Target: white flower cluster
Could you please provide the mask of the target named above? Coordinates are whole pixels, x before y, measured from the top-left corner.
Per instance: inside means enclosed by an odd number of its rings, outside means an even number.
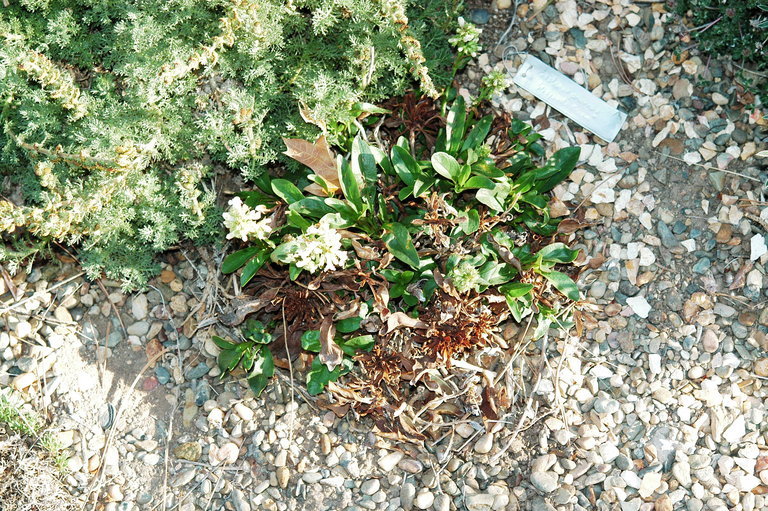
[[[464,261],[459,264],[450,272],[449,276],[453,285],[461,294],[471,290],[475,290],[480,283],[480,275],[477,269],[467,261]]]
[[[475,57],[480,50],[479,38],[482,30],[478,29],[474,24],[466,22],[463,17],[459,17],[458,22],[459,26],[455,35],[449,39],[449,43],[455,47],[459,55]]]
[[[348,253],[342,249],[341,236],[336,229],[331,227],[324,217],[318,224],[310,226],[304,234],[290,239],[284,244],[285,254],[281,259],[286,264],[293,264],[298,268],[314,273],[321,271],[331,271],[342,268],[348,260]]]
[[[245,205],[239,197],[235,197],[229,201],[230,210],[223,214],[224,224],[228,230],[227,239],[237,238],[243,241],[254,240],[266,240],[271,233],[270,218],[262,216],[269,210],[266,206],[259,205],[252,209]]]

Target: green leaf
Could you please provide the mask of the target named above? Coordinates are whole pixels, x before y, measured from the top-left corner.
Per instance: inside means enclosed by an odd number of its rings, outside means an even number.
[[[326,365],[320,362],[319,357],[315,357],[310,370],[307,375],[307,390],[310,395],[318,395],[323,391],[329,382],[336,381],[341,374],[343,367],[340,365],[336,367],[333,371],[329,371]]]
[[[463,188],[468,189],[485,189],[492,190],[496,187],[497,183],[486,177],[482,176],[473,176],[466,181],[462,186]]]
[[[293,203],[289,206],[289,209],[303,216],[319,219],[326,214],[335,212],[334,209],[326,204],[323,198],[315,196],[307,197],[297,202]]]
[[[302,335],[301,340],[301,345],[303,349],[312,352],[319,353],[321,348],[320,337],[320,330],[308,330]]]
[[[382,238],[389,251],[398,259],[415,269],[419,269],[420,260],[410,235],[406,227],[399,223],[392,223],[387,226],[391,232],[387,233]]]
[[[504,204],[509,194],[511,187],[508,183],[498,183],[493,190],[484,189],[484,188],[478,190],[476,194],[476,198],[480,203],[484,204],[495,211],[504,211]]]
[[[510,283],[499,287],[499,291],[509,298],[517,298],[525,295],[529,293],[534,288],[533,284],[516,282],[514,283]]]
[[[391,157],[393,166],[396,173],[403,183],[409,186],[413,185],[416,179],[421,173],[420,167],[416,161],[407,150],[400,146],[397,145],[392,148]]]
[[[240,286],[243,287],[248,283],[269,258],[270,254],[268,250],[263,250],[249,261],[244,268],[240,278]]]
[[[461,154],[470,149],[477,149],[485,140],[490,130],[493,118],[493,116],[489,115],[480,119],[470,132],[464,141],[461,148]]]
[[[416,179],[413,185],[413,193],[414,197],[420,197],[430,189],[436,182],[436,178],[432,177],[421,176]]]
[[[211,338],[215,345],[224,350],[231,349],[235,346],[235,343],[226,340],[218,336],[214,335]]]
[[[240,361],[243,355],[243,352],[233,349],[223,349],[219,354],[217,359],[217,363],[219,368],[223,373],[232,371],[237,365]]]
[[[301,191],[290,181],[283,179],[274,179],[271,183],[271,187],[274,193],[289,205],[299,201],[305,198]]]
[[[335,324],[337,332],[342,334],[349,333],[356,331],[359,329],[363,318],[357,316],[352,317],[344,319],[337,322]]]
[[[221,270],[224,274],[232,273],[241,267],[250,259],[259,252],[262,248],[258,246],[251,246],[237,251],[231,254],[224,259]]]
[[[546,208],[548,204],[547,198],[535,190],[531,190],[521,196],[521,201],[532,205],[537,208],[542,210]]]
[[[537,181],[535,187],[539,192],[544,193],[551,190],[570,175],[579,159],[580,151],[580,146],[564,148],[554,153],[547,161],[545,166],[539,171],[549,175],[544,179]],[[555,172],[549,174],[547,171],[554,168]]]
[[[512,279],[519,272],[512,266],[504,263],[500,263],[493,261],[488,261],[478,269],[480,276],[486,284],[491,286],[503,284]]]
[[[564,243],[557,242],[549,245],[541,249],[536,255],[544,261],[559,263],[564,263],[562,264],[573,262],[578,257],[579,251],[578,249],[573,250],[568,248]]]
[[[561,272],[555,271],[549,272],[542,272],[542,275],[550,281],[555,288],[571,300],[576,301],[580,299],[578,288],[574,281],[567,275]]]
[[[378,180],[378,174],[376,160],[367,142],[359,135],[352,141],[351,162],[353,173],[357,176],[361,176],[367,185],[375,185]],[[363,187],[365,183],[359,182],[360,186]]]
[[[461,172],[461,166],[454,157],[449,154],[442,152],[438,152],[432,155],[431,162],[435,171],[439,174],[454,182],[457,182]]]
[[[250,388],[257,398],[260,395],[267,386],[269,382],[270,377],[269,379],[266,375],[260,374],[247,378],[247,382]]]
[[[375,341],[372,335],[362,335],[343,341],[339,344],[346,355],[351,357],[355,355],[358,350],[369,351],[373,346]]]
[[[362,113],[385,114],[392,113],[389,110],[382,108],[370,103],[364,102],[357,102],[352,105],[351,110],[351,114],[355,117],[359,117]]]
[[[342,190],[346,199],[353,205],[357,212],[363,212],[363,204],[359,185],[356,177],[349,162],[342,160],[338,166],[339,178]]]
[[[462,231],[467,235],[473,234],[475,232],[479,229],[479,213],[474,209],[469,209],[466,213],[462,218],[459,224]]]
[[[302,269],[298,267],[294,264],[290,264],[289,267],[289,277],[291,281],[295,281],[297,277],[301,274],[302,270]]]
[[[445,132],[446,136],[446,146],[450,152],[455,153],[460,147],[466,128],[465,122],[466,120],[466,107],[464,99],[461,95],[457,95],[456,99],[447,115]]]

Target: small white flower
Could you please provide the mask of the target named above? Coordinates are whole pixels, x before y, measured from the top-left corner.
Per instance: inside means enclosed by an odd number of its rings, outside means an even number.
[[[454,287],[461,293],[467,292],[471,290],[476,290],[478,285],[480,284],[480,275],[477,269],[467,261],[463,261],[454,268],[449,275]]]
[[[288,237],[284,245],[286,252],[281,261],[287,264],[293,264],[297,267],[312,273],[320,271],[331,271],[342,268],[346,263],[349,257],[347,252],[342,249],[341,236],[336,229],[331,226],[325,216],[316,224],[309,227],[305,233],[297,237]]]
[[[226,237],[228,239],[238,238],[245,242],[249,240],[264,240],[268,238],[272,230],[270,225],[269,218],[263,218],[263,215],[268,212],[268,208],[260,204],[253,209],[246,206],[238,196],[229,201],[230,209],[223,214],[224,224],[229,231]]]

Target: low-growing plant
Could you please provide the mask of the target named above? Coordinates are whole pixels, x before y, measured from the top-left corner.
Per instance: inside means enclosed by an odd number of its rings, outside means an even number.
[[[224,218],[231,236],[245,245],[225,258],[222,269],[226,273],[239,272],[239,283],[247,292],[222,319],[225,324],[238,325],[249,315],[263,322],[246,323],[243,343],[215,340],[223,350],[218,360],[222,370],[232,371],[240,364],[257,394],[266,384],[263,376],[273,373],[272,354],[306,360],[308,390],[315,395],[360,362],[362,373],[372,381],[395,383],[415,365],[450,364],[453,357],[488,342],[493,328],[510,315],[517,322],[536,320],[536,337],[543,335],[554,320],[564,325],[580,293],[566,270],[579,254],[555,239],[560,221],[549,214],[549,192],[570,174],[579,158],[579,147],[561,149],[540,164],[546,151],[529,124],[475,114],[458,95],[443,117],[437,109],[433,113],[446,121],[433,139],[427,131],[413,137],[414,145],[401,136],[389,147],[368,140],[364,128],[355,136],[348,154],[335,156],[323,136],[314,142],[286,138],[287,154],[312,170],[301,182],[263,175],[257,190],[238,192]],[[371,125],[387,124],[385,114]]]
[[[768,68],[768,3],[764,0],[744,0],[725,2],[718,0],[674,0],[675,10],[678,14],[686,17],[690,32],[701,50],[713,56],[726,55],[742,67],[741,79],[746,84],[751,86],[764,95],[768,90],[768,81],[762,76]]]

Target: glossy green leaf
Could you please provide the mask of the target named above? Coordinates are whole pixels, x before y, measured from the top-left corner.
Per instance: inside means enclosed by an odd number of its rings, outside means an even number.
[[[334,209],[326,204],[323,198],[314,196],[310,197],[307,197],[290,205],[289,209],[303,216],[318,219],[326,214],[335,212]]]
[[[406,227],[399,223],[393,223],[388,225],[390,232],[384,235],[382,239],[390,252],[398,259],[415,269],[419,269],[420,260],[410,235]]]
[[[486,177],[482,176],[473,176],[463,183],[462,187],[466,189],[486,189],[491,190],[495,189],[497,183]]]
[[[337,332],[343,334],[350,333],[358,330],[359,329],[363,318],[358,317],[360,316],[354,316],[356,317],[347,318],[336,322],[335,324]]]
[[[541,249],[536,255],[545,261],[560,263],[569,263],[574,261],[578,257],[579,251],[578,249],[570,249],[563,243],[558,242],[549,245]]]
[[[310,395],[318,395],[323,391],[329,382],[336,381],[342,373],[343,366],[338,366],[331,371],[327,367],[326,365],[320,362],[319,357],[315,357],[310,370],[307,374],[307,390]]]
[[[479,228],[479,214],[476,209],[472,209],[467,211],[465,216],[460,220],[460,227],[464,234],[469,235],[475,233]]]
[[[505,183],[498,183],[493,190],[483,189],[479,189],[476,194],[476,198],[480,203],[484,204],[493,210],[499,212],[504,210],[504,204],[511,188],[509,184]]]
[[[470,149],[476,149],[482,145],[486,138],[490,130],[493,118],[493,116],[489,115],[480,119],[475,125],[467,136],[462,145],[461,150],[462,153]]]
[[[461,172],[461,166],[454,157],[447,153],[443,152],[438,152],[432,155],[431,162],[435,171],[444,177],[452,181],[457,182]]]
[[[302,335],[301,340],[301,345],[303,349],[312,352],[319,353],[321,348],[320,335],[320,330],[308,330]]]
[[[222,373],[229,372],[233,370],[241,360],[243,353],[234,349],[223,349],[219,354],[217,358],[217,364]]]
[[[534,288],[533,284],[516,282],[514,283],[506,284],[499,287],[499,291],[509,298],[517,298],[527,294]]]
[[[535,186],[539,192],[544,193],[551,190],[570,175],[578,161],[581,148],[577,146],[575,147],[568,147],[561,149],[553,154],[547,161],[541,172],[545,172],[549,169],[555,169],[555,172],[550,175],[546,178],[538,181]]]
[[[261,250],[265,250],[258,246],[251,246],[237,251],[227,256],[223,261],[221,271],[225,274],[232,273],[241,267]]]
[[[211,338],[211,339],[217,347],[224,350],[231,349],[235,346],[235,342],[228,341],[218,336],[214,335]]]
[[[363,205],[361,193],[357,178],[352,170],[352,166],[347,161],[342,160],[338,166],[339,178],[342,190],[345,197],[355,209],[359,213],[363,211]]]
[[[543,272],[542,275],[559,291],[571,300],[578,301],[580,297],[577,285],[569,276],[561,272],[555,271]]]
[[[369,351],[373,346],[375,341],[372,335],[361,335],[341,342],[340,345],[345,354],[351,357],[355,355],[358,350]]]
[[[416,161],[407,150],[400,146],[395,145],[392,149],[391,156],[393,166],[396,173],[403,183],[410,186],[413,185],[416,179],[421,173],[420,167]]]
[[[377,163],[369,145],[359,134],[353,141],[351,155],[351,162],[353,173],[357,176],[362,176],[363,182],[359,182],[362,189],[367,185],[376,185],[378,178]]]
[[[305,198],[302,192],[290,181],[283,179],[274,179],[271,183],[271,187],[274,193],[289,205],[299,201]]]
[[[243,287],[247,284],[270,257],[270,252],[266,249],[260,252],[247,263],[244,268],[240,278],[240,286]]]
[[[495,261],[488,261],[479,268],[479,273],[482,280],[488,285],[499,285],[510,281],[518,273],[516,269],[510,265],[505,263],[499,263]]]

